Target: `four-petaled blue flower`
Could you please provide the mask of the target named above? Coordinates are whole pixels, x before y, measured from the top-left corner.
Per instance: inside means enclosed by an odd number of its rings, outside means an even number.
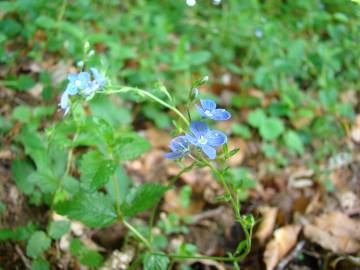
[[[208,99],[201,99],[200,101],[201,105],[202,106],[196,105],[198,111],[202,117],[211,119],[217,121],[222,121],[230,119],[231,115],[227,110],[223,109],[218,109],[217,110],[215,101]]]
[[[179,136],[171,140],[169,147],[173,151],[164,154],[164,157],[172,159],[176,159],[184,156],[190,153],[190,146],[188,141],[186,138],[186,136]]]
[[[84,94],[87,96],[88,96],[99,90],[100,90],[106,85],[107,81],[105,77],[101,74],[99,72],[96,68],[90,68],[91,74],[92,72],[93,79],[89,84],[88,88],[84,90]]]
[[[208,125],[206,123],[198,121],[190,122],[190,129],[193,134],[186,134],[186,137],[189,142],[197,147],[201,148],[201,149],[205,154],[207,156],[211,159],[215,159],[216,155],[216,150],[215,148],[224,144],[227,142],[227,136],[223,132],[216,130],[210,130]]]
[[[66,88],[65,92],[66,92],[70,95],[75,95],[79,93],[79,90],[83,90],[84,91],[89,88],[90,84],[90,74],[86,72],[81,72],[78,74],[70,74],[68,77],[69,82]]]

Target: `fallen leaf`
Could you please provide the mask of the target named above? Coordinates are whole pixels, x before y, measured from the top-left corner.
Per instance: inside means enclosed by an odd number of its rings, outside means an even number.
[[[259,211],[263,215],[263,219],[260,224],[255,234],[255,236],[259,241],[262,245],[265,242],[272,233],[273,232],[276,220],[278,209],[275,207],[263,206],[265,207],[261,207]]]
[[[325,248],[337,253],[352,253],[357,252],[360,248],[360,233],[359,229],[360,225],[360,221],[350,218],[346,215],[337,211],[327,213],[315,218],[314,222],[306,224],[304,229],[304,233],[307,238]]]
[[[273,270],[282,258],[293,248],[296,243],[299,233],[301,229],[301,225],[295,224],[291,225],[287,225],[278,229],[274,232],[274,236],[272,240],[270,240],[266,246],[264,254],[264,260],[267,270]]]

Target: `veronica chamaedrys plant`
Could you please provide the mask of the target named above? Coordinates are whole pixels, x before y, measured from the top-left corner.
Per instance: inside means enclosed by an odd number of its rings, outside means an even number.
[[[202,121],[192,121],[189,113],[190,107],[198,102],[198,87],[208,79],[203,79],[193,84],[189,93],[189,100],[185,107],[187,116],[174,105],[174,100],[164,86],[160,89],[165,95],[166,99],[162,99],[148,91],[137,88],[112,85],[96,68],[91,68],[88,73],[83,65],[83,72],[69,76],[69,83],[61,97],[60,106],[65,112],[64,122],[74,121],[77,127],[70,146],[85,142],[86,135],[81,132],[96,132],[95,136],[88,134],[89,142],[92,146],[88,152],[82,155],[80,162],[80,190],[75,194],[65,195],[60,192],[55,192],[60,195],[55,199],[54,210],[60,214],[82,222],[91,227],[102,227],[110,225],[118,220],[126,226],[134,238],[143,244],[147,252],[143,259],[144,269],[166,270],[171,260],[182,260],[191,258],[208,259],[231,262],[235,265],[245,257],[250,249],[253,220],[240,214],[240,200],[225,178],[227,168],[225,164],[226,159],[237,152],[227,150],[227,135],[222,131],[210,128],[209,124],[205,122],[210,120],[221,121],[227,120],[232,116],[226,109],[218,109],[215,102],[209,99],[200,100],[200,104],[197,108],[200,114],[206,119]],[[225,257],[200,256],[202,255],[191,256],[180,254],[165,253],[161,250],[154,248],[153,242],[152,229],[154,218],[150,219],[149,233],[145,235],[129,222],[129,218],[145,210],[153,209],[152,218],[156,213],[157,205],[165,192],[172,187],[174,183],[181,175],[195,167],[209,167],[216,178],[224,187],[225,193],[222,199],[226,202],[230,202],[238,222],[242,225],[246,239],[240,243],[236,252]],[[80,106],[72,106],[72,100],[78,104],[90,99],[95,95],[108,95],[129,92],[150,100],[154,101],[172,111],[179,119],[175,122],[178,136],[171,140],[169,147],[171,151],[163,155],[181,162],[187,158],[193,161],[191,165],[185,164],[179,174],[171,179],[166,186],[154,183],[143,184],[126,191],[122,190],[124,186],[117,177],[117,168],[124,161],[137,158],[149,148],[149,144],[140,136],[134,132],[118,132],[106,121],[84,114]],[[72,147],[69,151],[67,166],[64,177],[71,176],[74,155]],[[87,123],[91,123],[98,127],[86,129]],[[100,146],[93,146],[99,138]],[[224,151],[218,151],[221,145]],[[83,139],[77,141],[79,136]]]

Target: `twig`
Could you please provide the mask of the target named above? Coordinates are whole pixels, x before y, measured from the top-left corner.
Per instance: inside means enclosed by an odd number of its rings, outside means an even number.
[[[195,224],[196,223],[203,219],[207,219],[212,217],[217,216],[221,213],[226,209],[224,206],[220,206],[220,207],[213,209],[205,211],[196,215],[194,215],[192,216],[192,220]]]
[[[285,268],[290,262],[291,261],[295,258],[305,245],[305,241],[300,241],[293,250],[290,254],[283,259],[282,259],[278,265],[277,270],[281,270],[285,269]]]
[[[30,260],[26,257],[20,247],[16,244],[15,247],[16,252],[17,252],[27,269],[30,269],[31,268],[31,264]]]

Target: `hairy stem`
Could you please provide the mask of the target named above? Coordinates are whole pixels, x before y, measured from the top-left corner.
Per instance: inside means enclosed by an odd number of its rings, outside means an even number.
[[[136,93],[140,95],[146,96],[156,102],[171,110],[179,116],[186,125],[187,126],[189,126],[189,122],[187,118],[175,107],[164,101],[152,94],[147,91],[137,88],[132,87],[120,86],[120,89],[116,90],[111,90],[103,92],[105,94],[124,93],[128,92],[132,92]]]

